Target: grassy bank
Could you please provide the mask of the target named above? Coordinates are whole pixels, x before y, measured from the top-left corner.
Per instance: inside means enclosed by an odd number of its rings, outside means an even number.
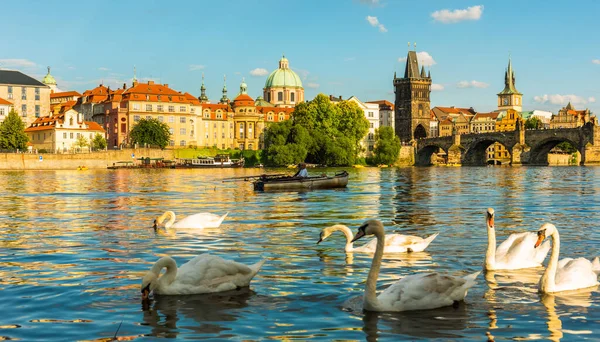
[[[219,154],[228,154],[233,159],[238,159],[242,157],[245,159],[245,166],[253,166],[261,163],[261,157],[262,151],[231,149],[225,149],[225,150],[214,148],[186,148],[182,149],[178,149],[174,150],[175,158],[186,158],[209,157],[213,157]]]

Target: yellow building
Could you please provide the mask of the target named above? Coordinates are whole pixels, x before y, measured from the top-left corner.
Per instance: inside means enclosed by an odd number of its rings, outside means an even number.
[[[510,57],[509,59],[508,66],[505,72],[505,86],[503,90],[497,94],[498,98],[498,108],[499,114],[496,121],[496,131],[500,132],[507,131],[514,131],[516,127],[516,121],[522,119],[520,114],[522,110],[522,93],[518,92],[515,86],[516,80]],[[506,164],[510,162],[511,158],[510,153],[505,146],[495,142],[494,147],[494,158],[496,164]]]
[[[101,126],[94,122],[83,121],[83,115],[72,108],[64,113],[37,118],[25,131],[33,148],[39,150],[45,149],[49,152],[63,153],[73,151],[78,148],[74,145],[78,139],[83,136],[89,144],[97,133],[103,136],[105,132]]]
[[[0,70],[0,97],[10,104],[19,115],[27,128],[38,118],[47,115],[51,112],[50,105],[50,88],[37,80],[16,70]]]

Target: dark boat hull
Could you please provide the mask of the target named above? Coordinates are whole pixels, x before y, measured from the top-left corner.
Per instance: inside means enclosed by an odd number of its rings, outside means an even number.
[[[254,191],[297,191],[317,189],[322,189],[345,188],[348,183],[349,174],[345,171],[341,172],[332,177],[328,176],[320,177],[296,178],[292,177],[288,177],[268,179],[260,179],[254,182],[253,181]]]

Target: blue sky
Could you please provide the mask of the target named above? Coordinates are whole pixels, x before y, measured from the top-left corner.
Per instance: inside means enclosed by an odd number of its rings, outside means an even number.
[[[255,97],[261,94],[267,75],[255,76],[250,72],[257,69],[275,70],[283,52],[303,81],[307,100],[319,93],[357,97],[362,100],[393,99],[392,79],[394,72],[403,73],[408,42],[416,42],[418,51],[431,72],[436,91],[431,93],[432,106],[472,106],[480,112],[496,109],[496,94],[503,89],[504,73],[510,52],[516,76],[516,87],[523,94],[524,110],[543,109],[555,112],[570,99],[577,108],[586,107],[600,114],[600,44],[597,29],[600,1],[588,0],[550,2],[538,0],[472,1],[434,0],[420,1],[382,0],[291,1],[273,0],[249,1],[64,1],[14,1],[3,4],[3,32],[0,42],[0,67],[21,70],[40,79],[50,65],[61,90],[86,90],[102,82],[114,88],[132,80],[134,64],[139,79],[168,83],[172,88],[198,95],[203,72],[209,98],[214,101],[220,99],[224,73],[226,73],[230,99],[236,95],[243,76],[247,82],[249,95]]]

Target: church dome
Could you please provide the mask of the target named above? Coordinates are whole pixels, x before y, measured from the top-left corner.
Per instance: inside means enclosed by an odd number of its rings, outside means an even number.
[[[234,106],[238,107],[239,106],[254,106],[254,100],[248,95],[244,93],[242,93],[235,98],[233,102],[234,102]]]
[[[273,71],[268,77],[265,83],[265,88],[281,87],[296,88],[302,88],[302,82],[300,78],[294,71],[289,68],[288,60],[283,56],[279,62],[279,68]]]
[[[50,67],[48,67],[48,71],[47,75],[43,78],[42,83],[46,84],[47,85],[57,85],[57,83],[53,76],[50,73]]]

